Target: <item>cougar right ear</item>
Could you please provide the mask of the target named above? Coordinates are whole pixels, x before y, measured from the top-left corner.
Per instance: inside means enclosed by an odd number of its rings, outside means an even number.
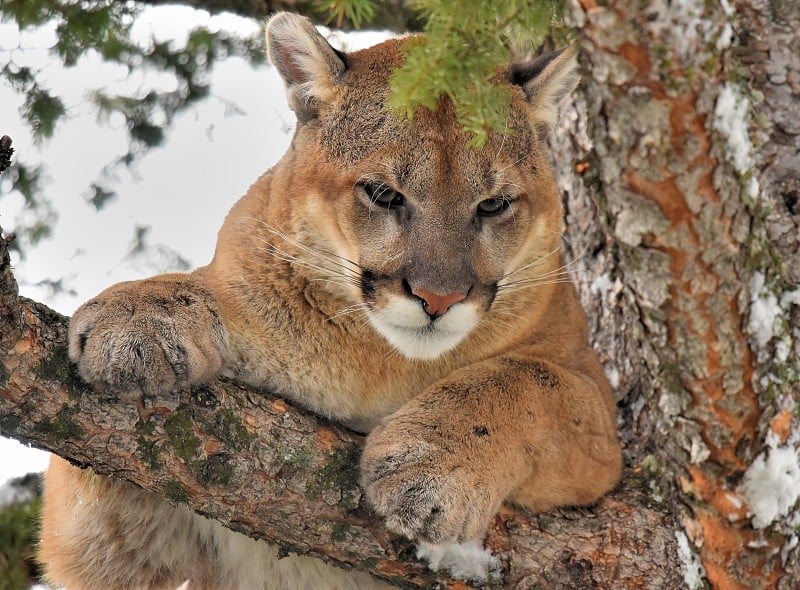
[[[301,124],[316,117],[320,105],[332,102],[336,98],[342,79],[347,68],[344,55],[329,45],[309,19],[293,13],[281,12],[273,16],[269,21],[266,28],[268,54],[271,62],[281,75],[285,83],[289,105],[295,112]]]
[[[579,80],[579,74],[577,66],[577,45],[573,45],[559,51],[543,55],[527,63],[512,64],[509,73],[510,81],[522,87],[529,102],[533,108],[533,118],[536,123],[542,123],[548,126],[553,126],[556,122],[559,104],[562,100],[574,90]]]

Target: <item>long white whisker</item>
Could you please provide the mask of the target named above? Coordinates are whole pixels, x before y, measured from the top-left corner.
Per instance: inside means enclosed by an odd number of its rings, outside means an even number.
[[[331,252],[311,247],[290,236],[284,232],[272,226],[261,220],[252,217],[248,217],[252,220],[260,224],[266,230],[288,243],[293,245],[307,253],[317,257],[337,266],[339,266],[355,276],[359,273],[362,267],[357,263],[347,258]]]
[[[560,269],[532,277],[522,278],[505,283],[497,288],[501,289],[521,284],[543,280],[561,278],[571,278],[572,274],[571,271]]]
[[[512,312],[506,310],[495,308],[489,313],[495,313],[515,318],[520,320],[524,320],[525,319],[521,316]]]
[[[330,263],[340,267],[351,273],[356,274],[360,267],[359,265],[345,258],[329,252],[310,247],[289,236],[284,233],[273,229],[273,233],[285,241],[299,248],[306,253],[316,256]],[[357,268],[352,268],[331,258],[332,257],[343,261]]]
[[[297,257],[283,251],[274,245],[262,238],[257,238],[267,244],[270,248],[264,248],[264,251],[285,262],[296,265],[325,274],[327,276],[337,276],[348,279],[357,280],[357,277],[351,276],[326,267],[321,266],[298,258]]]
[[[532,282],[528,284],[524,284],[510,288],[503,293],[508,294],[524,289],[525,289],[550,285],[561,284],[568,284],[572,281],[568,279],[563,279],[561,280],[557,280],[538,282]]]
[[[543,255],[538,258],[532,262],[502,276],[500,280],[506,279],[518,273],[541,264],[551,256],[559,252],[560,250],[560,246],[557,247]]]
[[[342,286],[346,286],[351,285],[358,286],[357,283],[340,279],[338,280],[334,278],[323,278],[322,277],[318,278],[310,279],[310,282],[321,282],[339,285]]]
[[[505,167],[499,170],[498,172],[501,173],[510,168],[517,165],[526,159],[532,154],[528,153],[519,158],[519,159]]]
[[[329,322],[335,319],[346,315],[355,313],[364,312],[368,309],[368,304],[364,303],[359,303],[344,308],[340,310],[327,318]]]

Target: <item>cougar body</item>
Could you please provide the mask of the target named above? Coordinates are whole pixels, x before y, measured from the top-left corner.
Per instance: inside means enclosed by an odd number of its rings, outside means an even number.
[[[189,274],[172,274],[114,285],[78,309],[70,323],[70,355],[83,378],[97,388],[135,397],[194,385],[224,374],[275,392],[354,429],[369,433],[361,459],[362,485],[368,501],[394,532],[437,544],[479,538],[504,499],[540,512],[556,506],[593,503],[619,480],[621,464],[612,393],[587,339],[586,320],[560,256],[563,210],[543,138],[562,98],[573,90],[577,79],[574,52],[569,50],[509,68],[503,79],[512,97],[507,134],[491,134],[484,147],[472,147],[447,97],[405,122],[386,109],[389,72],[401,65],[409,39],[394,39],[350,55],[333,50],[307,19],[283,12],[268,24],[268,48],[299,122],[291,146],[279,162],[256,181],[223,221],[212,263]],[[277,558],[277,551],[127,484],[102,478],[55,457],[46,476],[41,557],[50,580],[71,590],[171,590],[188,579],[192,590],[382,588],[384,583],[365,574],[341,570],[306,557]]]

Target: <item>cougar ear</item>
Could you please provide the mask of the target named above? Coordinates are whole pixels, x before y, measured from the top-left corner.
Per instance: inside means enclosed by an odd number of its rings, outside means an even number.
[[[555,52],[542,55],[533,60],[528,62],[511,65],[509,72],[511,82],[522,87],[533,109],[533,115],[535,122],[553,126],[556,122],[560,102],[575,89],[580,78],[577,67],[577,46],[573,45]]]
[[[269,58],[284,80],[289,104],[296,114],[299,122],[303,123],[317,116],[319,107],[334,100],[337,93],[337,87],[341,82],[347,68],[344,55],[330,46],[308,18],[282,11],[273,16],[269,21],[266,28],[267,46]]]

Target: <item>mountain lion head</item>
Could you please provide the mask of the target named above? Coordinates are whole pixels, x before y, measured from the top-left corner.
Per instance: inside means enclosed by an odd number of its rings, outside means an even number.
[[[506,133],[492,133],[483,147],[471,147],[469,134],[461,130],[452,101],[444,96],[435,110],[420,108],[409,122],[395,115],[386,106],[391,71],[401,65],[411,38],[393,39],[363,51],[344,54],[331,47],[307,19],[289,15],[271,19],[268,32],[270,58],[285,81],[290,104],[299,119],[295,137],[281,167],[286,192],[278,198],[289,228],[279,228],[285,243],[274,246],[281,253],[337,273],[328,277],[331,289],[365,312],[371,325],[405,357],[430,360],[454,348],[494,314],[514,314],[514,305],[536,306],[538,288],[560,268],[559,243],[562,226],[562,209],[543,139],[561,99],[577,84],[574,50],[556,53],[527,64],[512,66],[499,77],[511,89],[512,102]]]

